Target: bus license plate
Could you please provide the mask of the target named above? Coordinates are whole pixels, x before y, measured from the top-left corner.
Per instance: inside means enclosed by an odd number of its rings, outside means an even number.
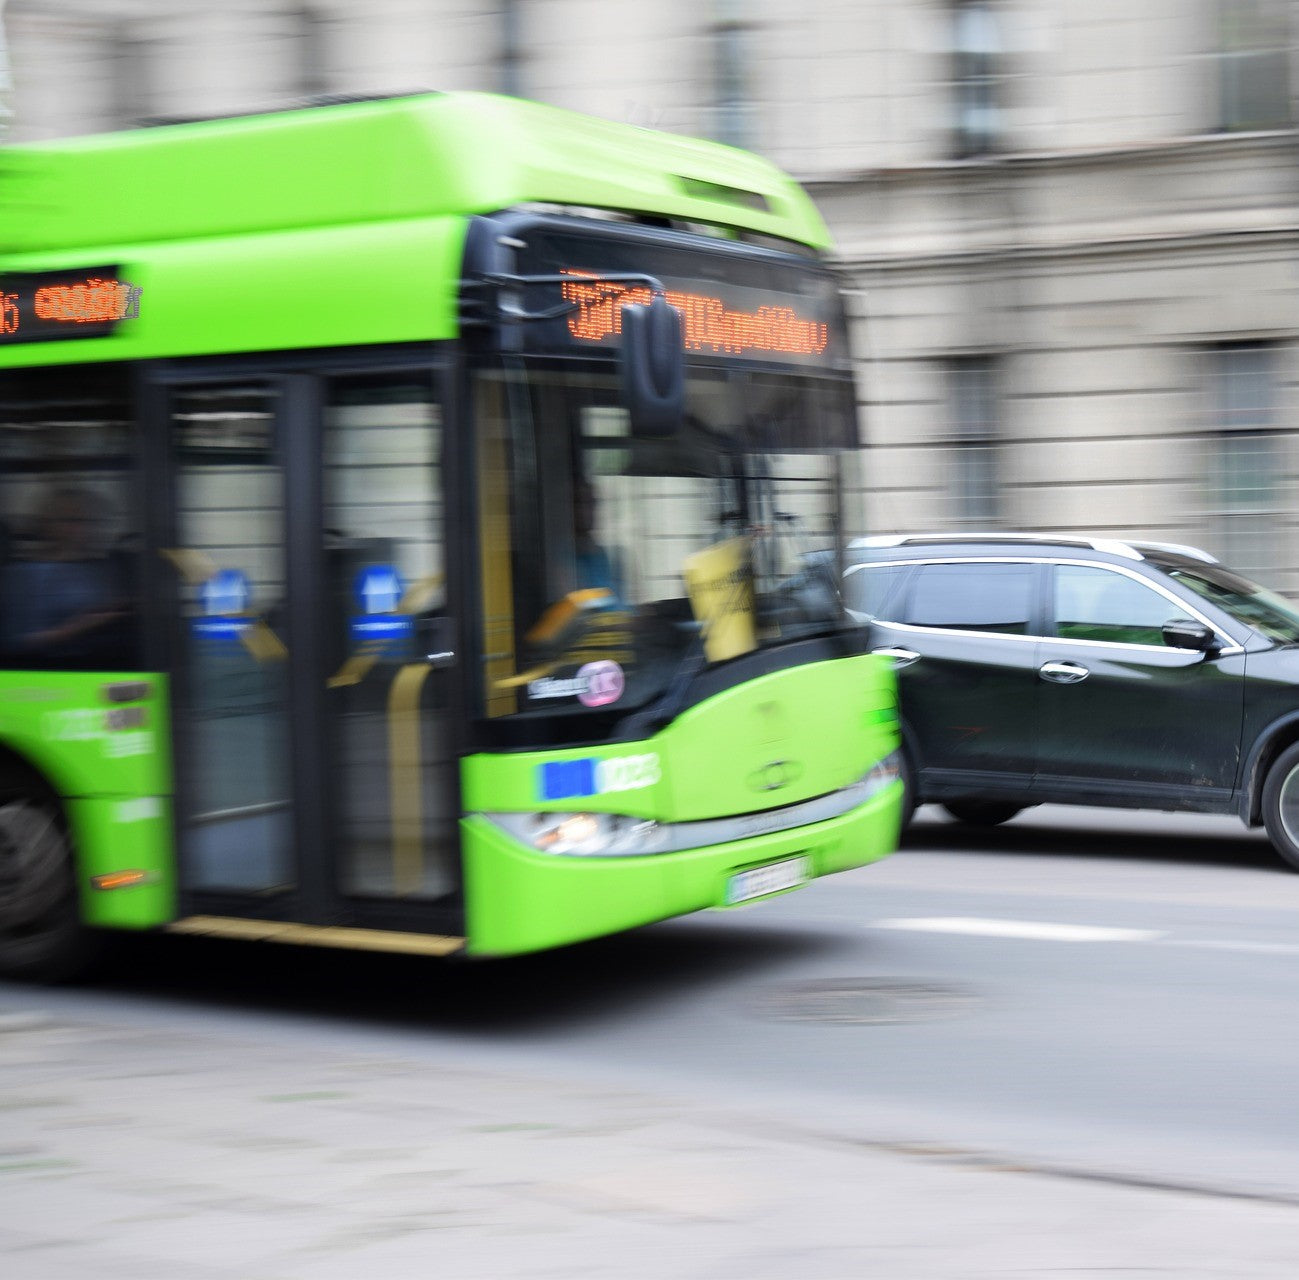
[[[799,886],[809,881],[811,877],[811,858],[803,856],[732,874],[727,883],[725,901],[728,906]]]

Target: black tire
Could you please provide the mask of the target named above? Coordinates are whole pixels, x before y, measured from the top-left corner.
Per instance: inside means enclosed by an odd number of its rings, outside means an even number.
[[[1262,813],[1267,834],[1278,854],[1295,870],[1299,870],[1299,742],[1285,750],[1272,765],[1266,777],[1262,795]]]
[[[903,784],[903,797],[899,833],[904,832],[913,818],[916,806],[915,771],[909,756],[904,747],[899,753],[899,777]]]
[[[92,961],[95,935],[81,924],[71,849],[61,812],[52,800],[41,796],[0,796],[0,975],[48,982],[66,981],[78,975]]]
[[[981,826],[996,826],[1008,821],[1022,811],[1023,806],[1010,802],[981,799],[960,799],[943,802],[942,806],[951,817],[965,824]]]

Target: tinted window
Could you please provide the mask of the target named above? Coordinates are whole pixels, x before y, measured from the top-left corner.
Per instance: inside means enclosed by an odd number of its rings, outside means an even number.
[[[1055,571],[1055,634],[1065,638],[1135,644],[1163,645],[1162,626],[1170,620],[1190,618],[1185,609],[1152,588],[1124,575],[1102,568],[1078,566],[1058,566]]]
[[[6,666],[25,669],[126,670],[140,665],[138,590],[142,509],[133,494],[137,442],[132,424],[124,371],[87,369],[6,375],[0,413],[0,660]]]
[[[1026,635],[1030,630],[1035,566],[1027,564],[965,564],[922,565],[913,584],[906,620],[910,624]]]
[[[845,602],[849,608],[874,618],[887,618],[896,614],[899,601],[897,587],[910,567],[890,564],[849,567],[845,575],[844,592]]]

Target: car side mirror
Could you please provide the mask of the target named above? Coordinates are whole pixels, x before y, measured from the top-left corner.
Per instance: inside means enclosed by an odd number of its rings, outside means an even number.
[[[1185,618],[1169,620],[1162,626],[1162,637],[1165,644],[1171,647],[1195,650],[1204,653],[1209,653],[1219,648],[1218,637],[1212,628],[1201,622]]]

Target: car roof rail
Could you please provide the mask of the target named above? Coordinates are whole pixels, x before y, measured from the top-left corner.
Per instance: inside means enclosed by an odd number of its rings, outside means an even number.
[[[1121,540],[1068,534],[990,531],[979,533],[966,532],[945,534],[900,534],[872,535],[856,539],[849,544],[849,548],[881,548],[911,545],[936,545],[956,543],[1028,543],[1065,546],[1080,546],[1129,559],[1140,560],[1144,558],[1139,550],[1132,544]]]
[[[1202,549],[1193,546],[1182,544],[1141,540],[1131,544],[1135,549],[1142,552],[1151,551],[1164,552],[1179,555],[1211,564],[1216,564],[1220,563],[1217,557]]]

